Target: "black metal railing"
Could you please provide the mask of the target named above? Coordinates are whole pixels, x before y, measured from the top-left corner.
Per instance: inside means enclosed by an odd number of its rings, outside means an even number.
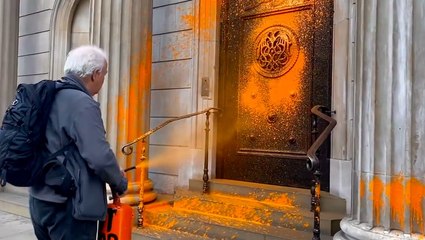
[[[323,119],[329,123],[329,124],[320,135],[316,138],[314,142],[308,150],[307,155],[308,159],[306,163],[308,170],[313,173],[313,184],[311,188],[311,211],[314,212],[314,221],[313,236],[312,240],[320,240],[320,190],[321,186],[320,179],[321,174],[320,169],[320,162],[316,154],[317,151],[320,147],[326,140],[330,136],[331,132],[338,122],[325,113],[331,113],[328,108],[320,105],[316,105],[310,110],[314,114],[313,127],[313,135],[318,133],[317,129],[318,121],[317,116]]]
[[[128,156],[133,153],[133,145],[141,141],[142,141],[143,145],[140,159],[140,163],[135,166],[130,167],[125,170],[135,169],[142,165],[143,161],[147,159],[145,155],[145,148],[146,139],[151,135],[162,128],[173,122],[184,119],[203,114],[206,114],[205,129],[205,151],[204,158],[203,181],[203,193],[207,192],[209,187],[208,184],[209,178],[208,174],[209,170],[208,171],[209,141],[210,123],[209,118],[211,113],[221,111],[217,108],[209,108],[202,111],[192,113],[173,118],[163,122],[156,127],[148,131],[140,136],[136,139],[131,142],[124,145],[121,150],[123,154]],[[143,210],[144,206],[143,199],[143,192],[144,186],[143,177],[141,177],[140,185],[139,198],[138,213],[138,217],[137,222],[139,227],[143,226]],[[142,172],[144,170],[140,167]]]

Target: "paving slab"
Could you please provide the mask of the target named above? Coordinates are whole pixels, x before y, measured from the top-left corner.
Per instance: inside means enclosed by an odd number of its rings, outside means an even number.
[[[35,240],[37,239],[34,234],[32,224],[30,219],[28,218],[9,213],[8,212],[0,211],[0,240]]]

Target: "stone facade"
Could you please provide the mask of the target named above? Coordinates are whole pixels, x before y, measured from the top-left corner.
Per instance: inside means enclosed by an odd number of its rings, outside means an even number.
[[[3,114],[13,98],[16,87],[17,75],[18,34],[19,24],[18,25],[19,13],[19,2],[17,1],[8,0],[0,2],[0,19],[7,19],[9,20],[0,22],[0,30],[1,34],[0,43],[0,71],[1,75],[0,88],[0,117],[2,118]]]

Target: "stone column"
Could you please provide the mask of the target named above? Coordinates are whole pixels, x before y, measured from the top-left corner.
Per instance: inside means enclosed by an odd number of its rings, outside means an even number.
[[[0,3],[0,75],[0,119],[2,119],[5,111],[14,96],[17,83],[17,66],[18,44],[19,9],[19,0],[2,0]]]
[[[425,24],[425,1],[419,0],[357,0],[357,35],[355,91],[354,160],[352,186],[353,187],[351,216],[341,220],[341,231],[333,239],[416,239],[423,236],[425,232],[424,212],[425,196],[425,80]]]
[[[135,145],[135,153],[125,159],[120,148],[125,144],[132,141],[148,130],[149,126],[150,93],[152,40],[152,0],[92,0],[91,39],[91,43],[99,46],[107,51],[109,58],[109,66],[107,78],[98,97],[102,110],[108,131],[108,139],[116,151],[118,157],[123,161],[120,165],[128,167],[135,165],[141,160],[142,144]],[[153,183],[147,176],[148,170],[146,166],[144,177],[144,203],[156,199],[156,194],[152,191]],[[127,174],[135,186],[140,181],[140,172]],[[138,197],[131,197],[133,203],[138,202]],[[131,187],[137,195],[138,190]]]

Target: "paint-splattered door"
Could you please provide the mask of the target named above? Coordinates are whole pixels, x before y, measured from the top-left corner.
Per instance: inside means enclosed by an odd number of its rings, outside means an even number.
[[[311,186],[311,175],[306,169],[306,153],[314,138],[312,133],[314,129],[310,109],[317,104],[330,106],[332,19],[332,0],[224,0],[222,4],[220,58],[219,107],[224,110],[218,120],[218,147],[217,176],[223,178],[287,186],[306,187]],[[329,171],[328,146],[321,149],[322,166],[324,189],[328,188]]]

